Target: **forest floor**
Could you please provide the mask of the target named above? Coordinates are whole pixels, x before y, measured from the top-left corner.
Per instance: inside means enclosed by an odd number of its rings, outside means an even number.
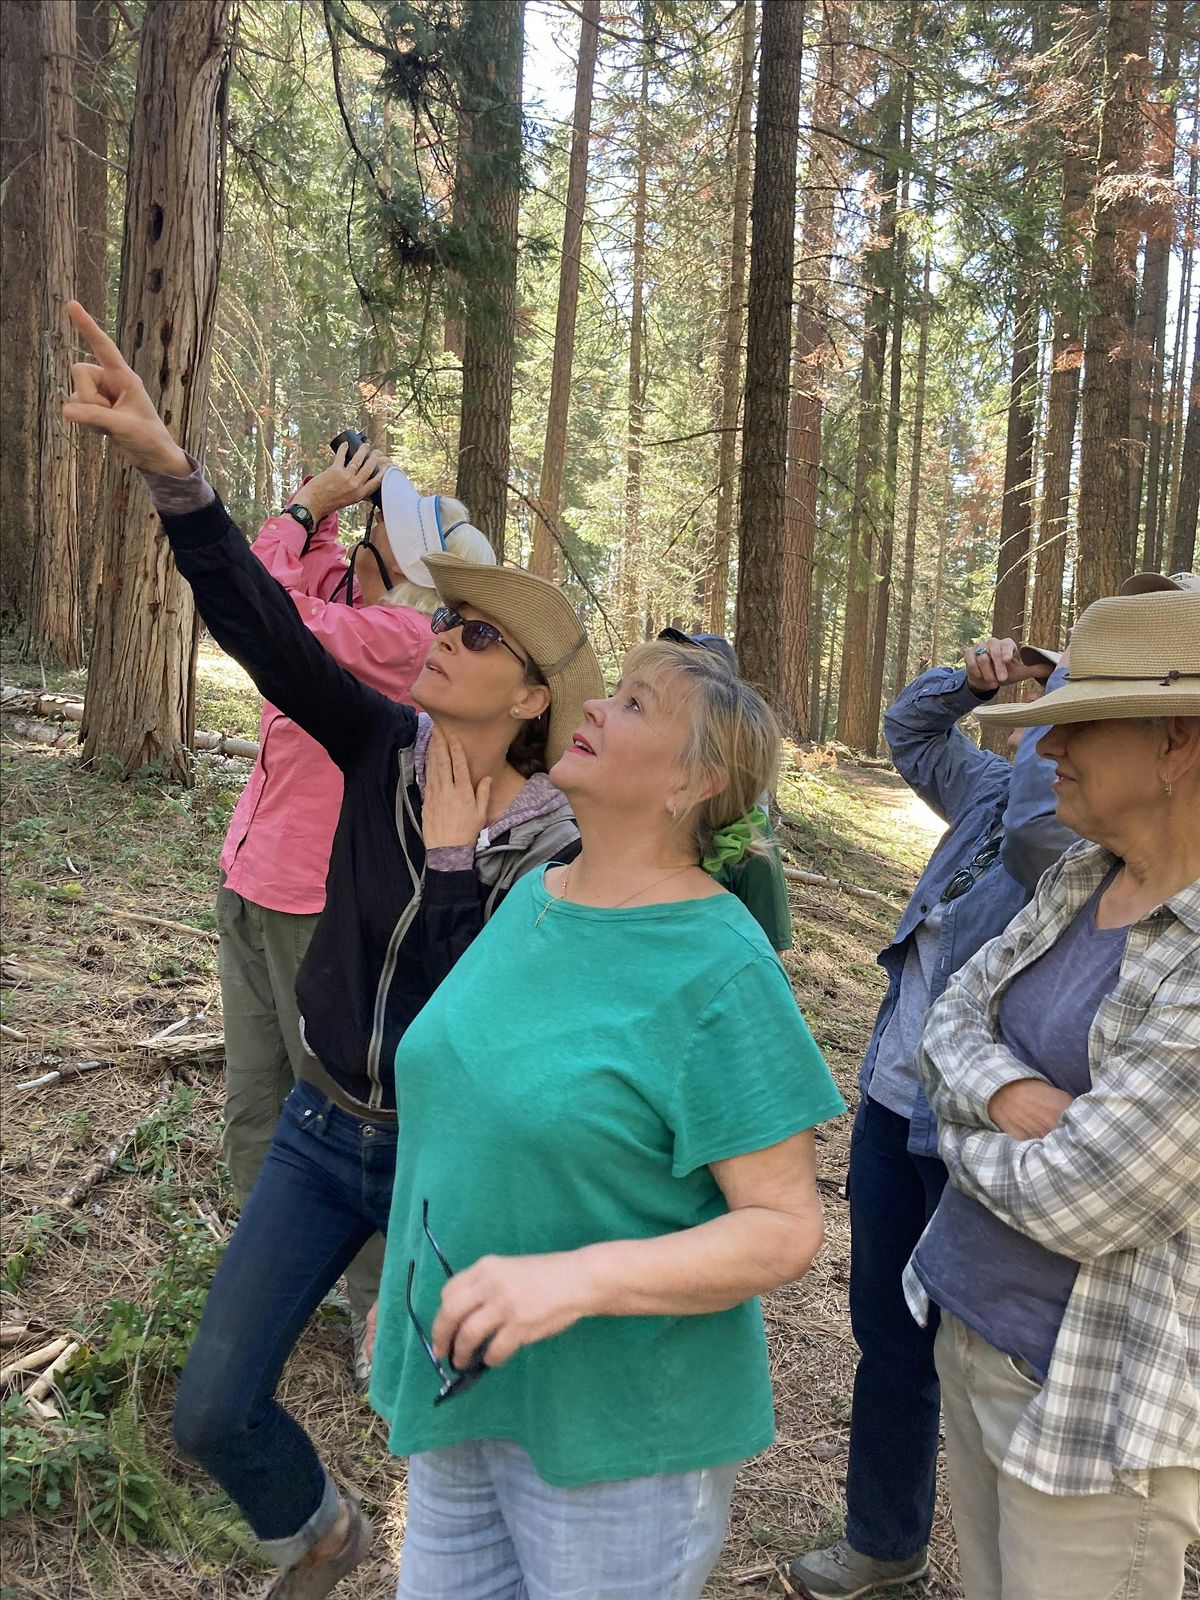
[[[199,757],[191,791],[167,789],[151,773],[123,786],[79,770],[73,751],[41,746],[4,731],[3,1250],[0,1309],[5,1325],[28,1319],[28,1331],[3,1349],[5,1363],[60,1335],[82,1346],[53,1398],[64,1418],[33,1425],[14,1384],[5,1402],[4,1563],[0,1600],[231,1600],[259,1593],[264,1581],[228,1502],[170,1452],[170,1396],[209,1274],[236,1215],[218,1154],[222,1094],[218,1048],[201,1043],[221,1030],[212,899],[221,837],[250,763]],[[814,751],[790,764],[781,785],[781,842],[791,864],[875,890],[890,903],[792,884],[796,945],[786,960],[800,1003],[849,1103],[883,982],[874,956],[887,939],[940,827],[889,769],[838,765],[832,751]],[[809,1277],[765,1302],[779,1422],[777,1444],[741,1474],[726,1551],[707,1593],[714,1600],[789,1594],[775,1564],[840,1532],[854,1351],[848,1317],[849,1222],[843,1194],[850,1116],[817,1134],[828,1241]],[[283,1398],[313,1435],[338,1481],[364,1496],[380,1530],[372,1562],[344,1585],[347,1600],[391,1597],[404,1517],[404,1466],[387,1455],[383,1428],[350,1382],[348,1321],[339,1306],[324,1307],[285,1372]],[[258,701],[241,672],[206,643],[200,656],[198,726],[254,736]],[[939,1506],[930,1580],[894,1594],[952,1600],[959,1594],[944,1496]],[[78,1204],[63,1198],[115,1141],[120,1152]],[[34,1088],[36,1078],[86,1061],[100,1064]],[[5,682],[35,682],[11,662]],[[81,687],[79,677],[52,680],[50,688]],[[130,918],[166,919],[195,933]]]

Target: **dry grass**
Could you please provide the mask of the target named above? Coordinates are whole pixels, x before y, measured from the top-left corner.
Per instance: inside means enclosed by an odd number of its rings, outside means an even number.
[[[87,1328],[113,1297],[137,1301],[173,1249],[159,1205],[164,1193],[226,1230],[235,1220],[218,1153],[219,1073],[212,1066],[162,1068],[140,1042],[185,1013],[200,1013],[194,1032],[219,1026],[215,944],[113,918],[111,909],[135,909],[211,930],[211,899],[219,842],[245,767],[202,761],[192,794],[165,793],[151,781],[118,787],[80,772],[70,754],[5,741],[5,897],[4,954],[27,974],[4,986],[3,1020],[26,1039],[4,1042],[5,1260],[28,1245],[26,1273],[2,1305],[6,1317],[18,1301],[43,1338],[71,1326]],[[848,1224],[842,1194],[849,1118],[824,1133],[820,1153],[829,1235],[823,1257],[804,1283],[771,1297],[767,1307],[779,1412],[779,1442],[742,1474],[726,1554],[709,1590],[714,1600],[785,1593],[770,1564],[839,1530],[854,1355],[847,1312]],[[259,1592],[264,1577],[246,1557],[219,1562],[181,1536],[177,1550],[102,1541],[65,1507],[58,1516],[9,1518],[2,1596],[47,1600],[232,1600]],[[285,1399],[314,1437],[334,1473],[376,1508],[380,1534],[375,1561],[343,1586],[348,1600],[379,1600],[392,1594],[404,1509],[404,1467],[387,1456],[383,1429],[349,1382],[347,1327],[331,1312],[310,1326],[286,1374]],[[780,835],[796,864],[896,894],[898,910],[931,843],[930,825],[890,774],[827,769],[791,775],[783,794],[785,809],[803,821]],[[834,893],[796,890],[797,948],[788,962],[800,1000],[849,1100],[881,985],[874,958],[892,920],[884,907]],[[64,1209],[57,1198],[103,1146],[157,1107],[156,1136],[98,1185],[78,1212]],[[212,1505],[211,1486],[172,1457],[167,1436],[170,1381],[145,1388],[143,1425],[154,1456],[197,1506]],[[253,730],[254,707],[236,678],[202,669],[201,724]],[[931,1600],[958,1595],[945,1518],[936,1528]],[[108,1062],[93,1072],[24,1095],[15,1087],[59,1060]]]

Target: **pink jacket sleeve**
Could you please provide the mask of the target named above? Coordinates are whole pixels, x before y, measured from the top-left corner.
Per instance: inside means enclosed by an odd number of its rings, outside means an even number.
[[[267,519],[251,549],[292,598],[304,623],[329,653],[359,679],[396,699],[406,694],[422,665],[433,638],[428,619],[412,608],[381,605],[362,607],[327,600],[348,566],[343,548],[337,541],[337,514],[323,519],[304,555],[305,531],[290,517],[279,515]]]

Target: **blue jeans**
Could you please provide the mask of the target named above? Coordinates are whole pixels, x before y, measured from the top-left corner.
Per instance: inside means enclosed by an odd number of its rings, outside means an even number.
[[[902,1289],[902,1272],[939,1200],[947,1175],[940,1160],[908,1152],[909,1120],[864,1095],[852,1131],[847,1188],[851,1223],[850,1305],[852,1329],[861,1353],[854,1384],[847,1483],[847,1539],[856,1550],[877,1560],[906,1560],[928,1543],[935,1500],[940,1396],[933,1349],[939,1321],[934,1307],[926,1329],[914,1322]]]
[[[180,1382],[172,1424],[178,1449],[212,1475],[240,1507],[269,1559],[281,1566],[293,1565],[321,1537],[337,1515],[338,1497],[306,1433],[274,1397],[283,1367],[312,1313],[369,1237],[387,1227],[396,1162],[397,1129],[346,1114],[307,1083],[298,1083],[285,1102],[271,1147],[214,1279]]]
[[[417,1454],[409,1460],[407,1514],[397,1600],[594,1600],[698,1600],[724,1539],[731,1496],[739,1464],[564,1488],[543,1481],[526,1451],[514,1443],[491,1439]]]

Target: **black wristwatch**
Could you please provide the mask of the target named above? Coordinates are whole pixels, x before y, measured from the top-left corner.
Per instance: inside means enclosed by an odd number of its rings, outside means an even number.
[[[301,504],[291,503],[283,508],[281,514],[291,516],[304,530],[307,535],[311,538],[316,526],[314,518],[310,510]]]

